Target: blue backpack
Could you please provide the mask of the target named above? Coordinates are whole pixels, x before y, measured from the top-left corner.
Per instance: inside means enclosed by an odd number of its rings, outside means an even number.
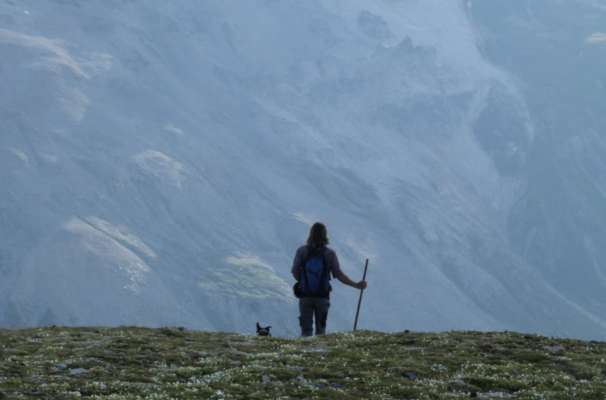
[[[299,292],[300,292],[298,297],[328,297],[331,290],[329,269],[326,262],[324,248],[316,249],[311,249],[310,247],[308,255],[303,265],[301,273]]]

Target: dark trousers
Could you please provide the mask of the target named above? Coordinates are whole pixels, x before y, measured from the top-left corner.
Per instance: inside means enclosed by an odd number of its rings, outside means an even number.
[[[321,335],[325,334],[328,311],[330,306],[330,300],[327,298],[316,298],[311,297],[307,298],[303,298],[299,299],[299,308],[300,314],[299,319],[301,330],[301,336],[311,336],[313,332],[314,321],[315,319],[315,331],[316,335]]]

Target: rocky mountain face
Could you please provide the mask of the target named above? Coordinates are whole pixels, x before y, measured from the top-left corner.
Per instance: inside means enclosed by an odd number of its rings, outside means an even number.
[[[571,2],[525,1],[502,4],[474,1],[472,10],[473,20],[478,22],[478,36],[482,38],[481,47],[487,59],[510,72],[517,80],[533,120],[535,138],[528,149],[529,156],[521,174],[527,183],[524,192],[510,209],[507,224],[509,241],[513,248],[540,277],[557,291],[557,295],[586,318],[603,326],[605,274],[605,245],[606,232],[603,222],[606,215],[606,165],[604,161],[606,117],[601,110],[606,109],[606,77],[602,67],[606,62],[606,1],[584,0]],[[603,331],[577,330],[577,335],[604,336]],[[490,135],[505,138],[505,131],[487,129]],[[565,330],[570,321],[559,317],[559,330]]]
[[[181,325],[197,328],[250,331],[257,320],[273,325],[277,334],[297,334],[297,306],[291,294],[290,264],[296,247],[304,241],[310,222],[324,221],[346,272],[357,279],[366,256],[372,261],[361,324],[380,330],[511,329],[584,337],[603,337],[606,294],[602,258],[604,200],[603,84],[605,8],[603,2],[584,0],[550,6],[545,2],[376,1],[346,0],[223,2],[0,0],[0,325]],[[357,293],[335,282],[329,329],[349,329]]]

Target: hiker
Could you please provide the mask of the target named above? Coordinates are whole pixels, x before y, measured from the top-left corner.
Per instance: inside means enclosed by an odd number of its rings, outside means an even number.
[[[291,272],[297,282],[294,288],[295,294],[299,299],[299,320],[302,336],[311,336],[313,332],[314,320],[315,318],[315,335],[325,334],[328,310],[330,305],[330,293],[332,289],[330,283],[331,275],[343,283],[357,289],[365,289],[368,284],[364,281],[354,282],[341,270],[336,252],[327,246],[329,242],[325,225],[318,222],[311,227],[307,243],[298,249],[295,256]]]

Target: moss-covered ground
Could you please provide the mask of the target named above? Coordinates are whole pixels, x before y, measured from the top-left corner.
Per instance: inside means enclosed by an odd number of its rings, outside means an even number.
[[[556,339],[512,333],[485,333],[469,332],[384,334],[374,332],[344,333],[309,339],[262,338],[224,333],[210,333],[171,328],[150,329],[129,327],[117,328],[49,328],[0,331],[0,399],[24,398],[57,399],[85,398],[96,399],[324,399],[503,399],[606,399],[606,343]]]

